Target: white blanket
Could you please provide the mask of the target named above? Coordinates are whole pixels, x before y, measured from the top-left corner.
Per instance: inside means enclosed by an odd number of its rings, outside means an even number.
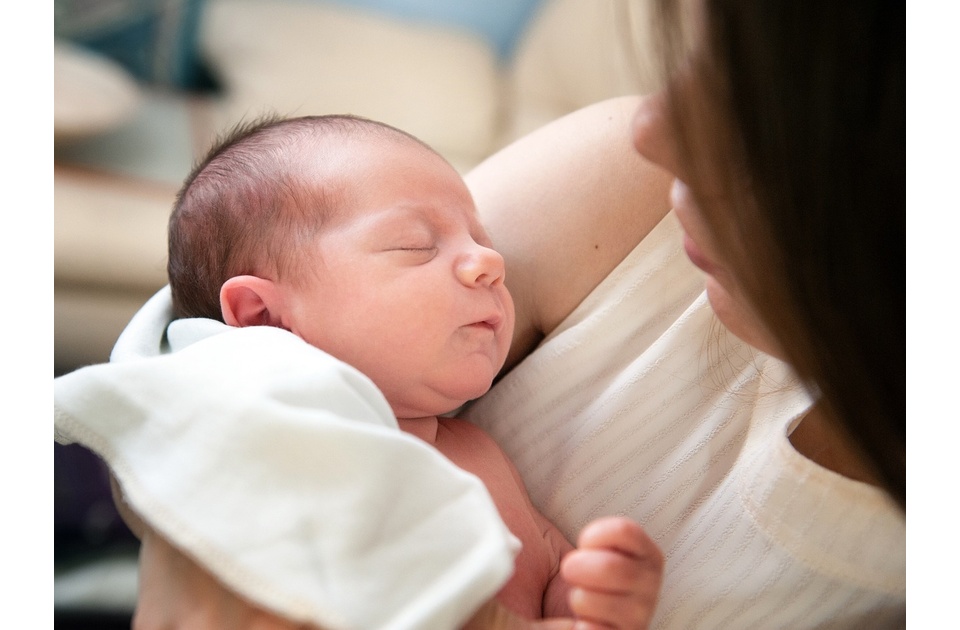
[[[246,598],[293,619],[334,628],[452,628],[462,623],[509,578],[519,543],[505,528],[483,484],[416,439],[400,432],[385,398],[364,375],[283,330],[261,327],[234,329],[209,319],[179,320],[167,327],[171,315],[169,291],[165,289],[148,302],[123,333],[108,364],[88,367],[55,379],[55,439],[62,443],[79,442],[103,457],[117,478],[127,502],[150,524]]]

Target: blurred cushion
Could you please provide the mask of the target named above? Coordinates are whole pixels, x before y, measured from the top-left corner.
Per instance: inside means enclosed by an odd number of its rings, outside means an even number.
[[[546,0],[535,20],[520,40],[509,70],[507,103],[508,121],[503,142],[512,140],[554,119],[593,103],[617,96],[649,93],[655,89],[658,73],[650,35],[649,4],[644,2],[626,3],[621,0]]]
[[[56,37],[74,42],[114,60],[139,80],[145,83],[189,90],[209,87],[209,78],[197,53],[197,31],[205,0],[54,0],[54,31]]]
[[[212,0],[208,6],[200,37],[201,48],[224,87],[219,109],[219,130],[267,112],[288,115],[350,113],[380,120],[417,135],[462,169],[473,165],[489,152],[497,129],[501,88],[497,54],[483,38],[458,29],[408,22],[366,10],[332,4],[276,0]]]
[[[103,56],[62,41],[54,41],[54,129],[56,142],[90,136],[121,125],[132,117],[141,103],[140,89],[134,78],[120,65]]]
[[[154,290],[166,284],[166,259],[167,249],[166,226],[178,187],[171,184],[152,182],[127,176],[57,165],[54,170],[54,271],[58,286],[83,286],[89,289],[137,291]]]

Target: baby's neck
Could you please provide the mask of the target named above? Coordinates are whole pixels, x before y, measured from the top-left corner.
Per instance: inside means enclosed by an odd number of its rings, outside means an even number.
[[[413,435],[430,444],[436,444],[437,432],[439,423],[437,416],[430,416],[419,418],[402,418],[398,419],[399,426],[402,431]]]

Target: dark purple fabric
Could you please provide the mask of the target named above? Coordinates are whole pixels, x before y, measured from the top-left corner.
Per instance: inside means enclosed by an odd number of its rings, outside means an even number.
[[[135,544],[136,540],[122,520],[112,500],[107,466],[95,454],[80,445],[62,445],[54,443],[54,474],[55,560],[61,560],[76,554]]]

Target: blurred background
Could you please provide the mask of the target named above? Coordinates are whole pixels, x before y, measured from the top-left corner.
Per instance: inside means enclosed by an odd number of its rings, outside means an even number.
[[[166,282],[166,222],[179,184],[218,133],[238,122],[267,112],[288,115],[350,113],[381,120],[419,136],[464,172],[513,139],[557,117],[604,98],[649,91],[653,75],[649,69],[643,1],[606,0],[55,0],[54,105],[55,375],[107,360],[115,340],[136,310]],[[136,543],[114,510],[103,463],[81,447],[55,445],[55,613],[57,628],[128,628],[136,592]]]

